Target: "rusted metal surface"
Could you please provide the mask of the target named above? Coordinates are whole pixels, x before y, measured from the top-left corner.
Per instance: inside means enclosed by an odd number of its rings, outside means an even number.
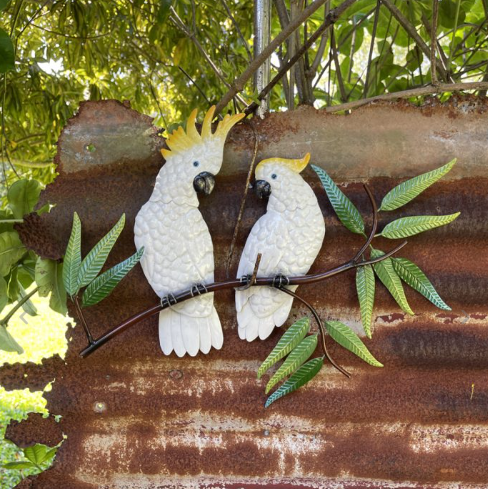
[[[427,171],[456,156],[460,161],[450,175],[392,216],[463,212],[453,224],[412,238],[400,255],[415,261],[425,270],[453,312],[440,311],[411,289],[406,292],[416,316],[405,316],[381,285],[377,291],[373,341],[366,341],[374,355],[386,365],[376,370],[329,341],[332,356],[352,373],[350,381],[329,366],[305,388],[264,410],[266,379],[256,380],[256,370],[282,333],[277,329],[268,340],[249,343],[238,340],[232,291],[219,292],[215,299],[225,334],[223,350],[194,358],[164,357],[160,351],[155,318],[148,319],[112,341],[84,361],[77,356],[87,341],[80,326],[71,332],[66,362],[46,361],[49,373],[57,378],[47,396],[50,412],[63,415],[59,427],[67,436],[53,468],[21,486],[38,489],[151,488],[189,487],[238,488],[284,487],[303,488],[423,488],[486,487],[488,483],[488,258],[485,247],[488,236],[488,115],[486,102],[469,98],[417,108],[404,103],[363,107],[349,116],[328,115],[309,108],[286,114],[274,114],[254,124],[260,139],[258,159],[280,154],[293,158],[311,150],[313,162],[329,172],[366,217],[371,210],[361,184],[366,180],[378,200],[403,178]],[[107,267],[134,252],[132,228],[136,213],[148,198],[162,159],[158,152],[163,143],[148,119],[116,102],[85,103],[60,138],[58,157],[60,176],[42,195],[42,199],[59,205],[42,220],[63,247],[67,243],[73,211],[79,212],[83,225],[84,254],[125,211],[128,223]],[[213,194],[200,202],[214,240],[218,279],[224,279],[225,263],[254,141],[251,127],[245,124],[233,130],[226,148],[224,165]],[[96,337],[129,316],[154,304],[156,298],[138,266],[107,300],[85,312]],[[353,272],[310,287],[300,286],[299,293],[329,319],[340,319],[360,330]],[[325,215],[327,230],[322,252],[311,272],[317,272],[350,259],[363,241],[339,225],[313,172],[306,169],[306,178],[314,185]],[[24,365],[0,369],[0,383],[10,388],[31,386],[37,377],[49,377],[40,370],[23,377]],[[233,267],[249,230],[265,206],[249,194]],[[29,437],[19,426],[10,430],[10,437],[23,444]],[[298,304],[289,321],[307,312]],[[389,250],[393,242],[383,241],[378,247]],[[96,151],[88,152],[86,144],[93,144]],[[137,130],[130,137],[132,123]]]

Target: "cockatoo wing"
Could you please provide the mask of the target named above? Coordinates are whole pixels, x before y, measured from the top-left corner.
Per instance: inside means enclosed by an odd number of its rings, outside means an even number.
[[[293,272],[293,264],[290,260],[287,251],[291,246],[290,237],[287,223],[277,212],[268,212],[260,218],[253,227],[245,245],[238,268],[238,277],[252,274],[258,253],[262,254],[258,275],[271,277],[278,274],[289,275]],[[270,335],[275,326],[281,326],[287,319],[293,302],[293,298],[277,290],[267,287],[252,287],[244,291],[236,291],[236,303],[239,338],[252,341],[258,337],[265,339]],[[296,286],[288,288],[295,290]]]
[[[135,234],[136,248],[144,246],[145,250],[141,263],[144,272],[150,284],[159,296],[163,297],[171,293],[176,294],[200,283],[210,283],[214,281],[214,269],[213,246],[208,228],[199,210],[195,207],[161,203],[157,201],[149,201],[141,210],[136,219]],[[159,319],[160,341],[163,352],[167,354],[174,350],[179,357],[188,352],[192,357],[200,350],[207,354],[211,345],[218,349],[222,347],[223,339],[221,324],[213,304],[213,293],[209,293],[174,306],[161,312]]]

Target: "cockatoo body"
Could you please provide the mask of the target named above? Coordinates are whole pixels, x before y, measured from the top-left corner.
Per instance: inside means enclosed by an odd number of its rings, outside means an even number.
[[[237,278],[252,274],[258,254],[262,254],[257,277],[273,277],[278,275],[293,276],[306,274],[318,255],[322,245],[325,233],[324,219],[315,194],[299,173],[308,165],[310,155],[308,154],[301,160],[274,158],[261,161],[256,170],[256,188],[265,188],[269,198],[266,213],[254,225],[247,240],[239,264]],[[276,326],[281,326],[288,318],[293,301],[292,297],[274,288],[253,286],[243,291],[236,291],[236,304],[239,338],[251,341],[257,338],[264,339],[268,337]],[[296,290],[297,286],[289,286],[289,290]]]
[[[212,240],[207,226],[199,210],[197,190],[209,194],[214,186],[213,176],[219,172],[222,164],[224,143],[228,132],[244,115],[226,116],[213,134],[211,127],[214,110],[213,106],[205,116],[200,135],[195,127],[196,109],[189,117],[186,133],[180,126],[165,142],[171,150],[162,149],[166,161],[157,176],[154,190],[149,200],[140,210],[135,221],[135,244],[138,249],[144,246],[144,252],[141,263],[146,278],[158,296],[163,299],[171,294],[176,295],[197,285],[212,283],[214,279],[214,261]],[[212,347],[220,349],[223,343],[223,334],[219,318],[213,303],[213,293],[207,293],[170,307],[159,313],[159,338],[162,351],[168,355],[173,351],[180,357],[187,353],[194,357],[199,352],[208,353]]]

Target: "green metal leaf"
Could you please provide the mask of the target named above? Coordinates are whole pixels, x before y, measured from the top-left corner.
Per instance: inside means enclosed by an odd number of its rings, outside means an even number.
[[[398,276],[406,283],[425,297],[437,307],[444,310],[452,310],[441,298],[430,281],[421,269],[415,264],[409,260],[404,258],[392,258],[393,267]]]
[[[311,360],[303,365],[267,399],[265,405],[265,409],[274,402],[280,398],[296,390],[307,383],[314,377],[315,377],[322,367],[324,357],[319,357]]]
[[[373,312],[375,293],[375,278],[373,269],[371,265],[366,265],[357,268],[356,277],[356,286],[360,307],[362,324],[365,332],[368,338],[372,338],[371,329],[371,325]]]
[[[0,234],[0,276],[5,277],[10,271],[12,266],[25,254],[26,250],[19,237],[16,231],[9,231]]]
[[[144,247],[142,247],[132,256],[105,272],[90,283],[84,292],[82,298],[84,307],[96,304],[108,296],[118,284],[140,260],[144,251]]]
[[[0,73],[5,73],[15,68],[15,54],[14,47],[12,41],[10,37],[6,31],[0,28]]]
[[[2,465],[2,468],[10,470],[20,470],[34,468],[35,466],[32,462],[28,461],[23,461],[25,462],[10,462]]]
[[[16,352],[21,355],[24,351],[23,349],[12,336],[8,331],[6,327],[0,324],[0,350],[11,352]]]
[[[318,335],[314,334],[305,338],[293,349],[280,367],[269,381],[265,390],[266,394],[279,382],[286,377],[291,374],[310,357],[315,350],[318,340]]]
[[[108,256],[120,234],[125,224],[125,215],[124,213],[115,225],[94,247],[83,260],[80,267],[78,282],[80,287],[84,287],[94,280],[102,268]]]
[[[22,219],[24,215],[31,213],[38,201],[41,189],[40,183],[36,180],[21,179],[12,184],[7,194],[8,205],[12,211],[14,218],[18,219]]]
[[[305,336],[309,330],[310,326],[310,321],[308,317],[303,317],[292,325],[283,335],[275,347],[259,368],[257,375],[258,379],[273,365],[288,354],[293,348],[295,348]]]
[[[384,238],[395,239],[404,238],[418,234],[428,230],[448,224],[456,219],[460,215],[460,211],[454,214],[441,216],[416,216],[401,218],[394,221],[386,225],[381,234]]]
[[[337,186],[324,170],[314,165],[311,166],[317,174],[326,192],[330,202],[334,209],[339,219],[346,228],[352,232],[359,234],[364,234],[365,229],[363,220],[358,210]]]
[[[63,265],[63,280],[65,289],[70,296],[73,297],[77,294],[80,288],[79,278],[81,259],[81,222],[77,213],[74,212],[72,229],[69,241],[66,250]]]
[[[402,310],[411,315],[415,315],[410,307],[406,298],[404,290],[400,278],[394,270],[391,258],[388,258],[373,265],[375,273],[383,284],[389,291]],[[384,255],[384,252],[372,248],[371,255],[373,259]]]
[[[366,362],[375,367],[383,367],[383,364],[376,360],[358,336],[346,325],[339,321],[326,321],[325,325],[331,337],[342,346],[353,353]]]
[[[454,158],[452,161],[437,169],[420,175],[404,182],[392,189],[383,199],[381,205],[380,210],[387,211],[395,210],[409,202],[450,171],[456,162]]]

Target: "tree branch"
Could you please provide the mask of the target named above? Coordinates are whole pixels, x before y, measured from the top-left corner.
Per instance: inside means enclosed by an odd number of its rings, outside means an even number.
[[[377,101],[386,100],[393,100],[412,97],[430,95],[440,93],[470,90],[488,90],[488,82],[470,82],[468,83],[442,83],[436,86],[429,85],[424,87],[415,88],[407,90],[379,95],[374,97],[367,98],[324,108],[328,112],[336,112],[354,109],[366,104]]]
[[[281,31],[268,45],[249,65],[239,77],[235,79],[230,88],[217,105],[215,113],[217,114],[222,111],[235,95],[243,90],[246,83],[253,75],[254,73],[275,50],[283,42],[321,6],[328,0],[316,0],[302,11],[301,14],[291,21],[286,28]],[[353,3],[357,0],[345,0],[345,3]]]

